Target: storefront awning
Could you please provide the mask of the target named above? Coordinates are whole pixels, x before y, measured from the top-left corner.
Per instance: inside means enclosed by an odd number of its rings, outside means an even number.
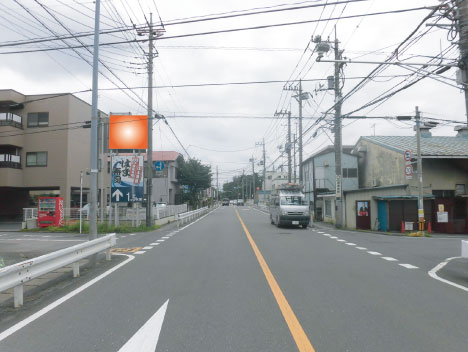
[[[397,200],[417,200],[419,196],[415,195],[388,195],[386,196],[374,196],[372,197],[376,200],[384,200],[388,201]],[[433,199],[436,197],[433,195],[424,195],[424,199]]]

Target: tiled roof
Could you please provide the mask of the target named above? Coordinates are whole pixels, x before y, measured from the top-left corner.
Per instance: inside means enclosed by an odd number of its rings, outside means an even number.
[[[429,157],[441,157],[445,156],[450,157],[468,157],[468,138],[459,137],[433,136],[431,137],[421,137],[421,155]],[[407,150],[409,150],[414,154],[416,154],[417,148],[417,143],[416,136],[370,136],[368,137],[361,137],[362,140],[369,141],[381,146],[403,153]]]

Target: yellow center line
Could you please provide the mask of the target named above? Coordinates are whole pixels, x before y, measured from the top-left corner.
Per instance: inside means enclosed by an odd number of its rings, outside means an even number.
[[[300,352],[316,352],[312,345],[283,293],[261,253],[241,217],[237,209],[234,209],[248,239],[260,265],[272,292],[282,313],[296,344]]]

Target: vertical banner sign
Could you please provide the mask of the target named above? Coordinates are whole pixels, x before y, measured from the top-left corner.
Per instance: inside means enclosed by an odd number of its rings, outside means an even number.
[[[143,156],[112,156],[111,165],[112,189],[111,194],[112,198],[112,202],[141,202],[143,199],[144,186],[143,173]]]
[[[341,176],[337,175],[336,176],[336,198],[339,199],[342,197],[342,181]]]

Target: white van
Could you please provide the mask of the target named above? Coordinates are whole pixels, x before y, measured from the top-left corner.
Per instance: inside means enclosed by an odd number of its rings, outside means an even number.
[[[307,227],[310,221],[310,211],[300,187],[298,186],[291,186],[285,185],[273,191],[270,200],[269,208],[271,224],[276,224],[277,228],[283,225],[296,225],[305,228]]]

